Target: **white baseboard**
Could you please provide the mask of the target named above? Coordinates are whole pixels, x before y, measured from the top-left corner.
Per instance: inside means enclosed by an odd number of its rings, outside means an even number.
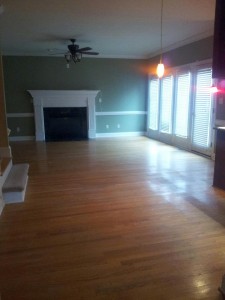
[[[141,136],[146,136],[147,134],[147,132],[117,132],[113,133],[98,133],[96,134],[96,138],[114,137],[124,137]],[[31,141],[35,140],[35,136],[11,136],[13,137],[9,137],[9,141]]]
[[[9,141],[29,141],[33,140],[31,141],[35,140],[35,136],[11,136],[10,138],[9,136]]]
[[[124,137],[141,136],[145,136],[146,134],[146,132],[116,132],[114,133],[98,133],[96,134],[96,138],[100,138],[113,137]]]
[[[0,216],[4,208],[5,204],[2,198],[1,196],[0,201]],[[1,298],[0,297],[0,299],[1,299]]]
[[[110,116],[114,115],[112,116],[125,115],[147,115],[147,111],[119,111],[109,112],[106,111],[102,112],[95,112],[95,115],[98,116],[107,116],[112,115]]]

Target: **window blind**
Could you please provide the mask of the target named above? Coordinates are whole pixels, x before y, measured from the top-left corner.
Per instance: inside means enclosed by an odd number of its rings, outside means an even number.
[[[167,133],[171,133],[172,127],[172,102],[172,82],[173,84],[172,76],[167,76],[162,79],[162,85],[161,102],[160,115],[161,113],[160,126],[160,132]]]
[[[158,130],[158,124],[159,106],[159,80],[157,79],[153,79],[150,81],[150,85],[149,90],[150,88],[149,97],[149,128],[153,130]]]
[[[184,74],[178,75],[177,79],[176,96],[175,120],[175,128],[174,132],[176,136],[179,136],[183,138],[187,138],[188,134],[189,109],[190,95],[190,74],[189,72]]]
[[[209,148],[211,143],[210,136],[211,111],[212,100],[211,99],[210,88],[212,81],[212,72],[211,68],[207,68],[198,71],[196,79],[196,92],[194,102],[194,115],[193,138],[193,145],[202,148]]]

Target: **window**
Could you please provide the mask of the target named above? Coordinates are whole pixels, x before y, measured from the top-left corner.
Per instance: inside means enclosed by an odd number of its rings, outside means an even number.
[[[187,138],[188,136],[189,115],[190,89],[190,74],[189,72],[184,74],[178,75],[177,79],[176,96],[175,118],[175,135],[183,138]]]
[[[203,154],[210,155],[212,150],[211,146],[212,122],[212,97],[210,93],[210,88],[212,81],[212,68],[203,63],[198,65],[194,64],[177,69],[169,75],[162,78],[161,80],[157,79],[151,79],[149,85],[149,136],[164,142],[187,149],[193,150]]]
[[[162,79],[161,96],[161,101],[160,116],[161,114],[160,121],[160,132],[165,133],[171,133],[172,127],[172,76],[168,76]]]
[[[150,85],[149,87],[150,91],[149,93],[149,97],[151,100],[149,103],[149,128],[153,130],[158,130],[158,124],[159,106],[159,81],[158,79],[154,79],[150,81]]]
[[[193,145],[195,149],[201,148],[206,149],[210,147],[211,141],[210,131],[211,129],[211,108],[212,104],[211,97],[210,88],[212,81],[212,72],[211,68],[207,68],[198,71],[196,78],[196,91],[194,99],[194,107],[193,130]]]

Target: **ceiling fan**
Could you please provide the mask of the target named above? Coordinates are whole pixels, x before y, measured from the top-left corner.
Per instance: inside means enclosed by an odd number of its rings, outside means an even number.
[[[97,55],[100,53],[91,51],[89,51],[93,49],[89,47],[80,48],[79,45],[75,44],[76,40],[77,39],[70,39],[70,40],[72,44],[67,45],[68,51],[65,55],[65,58],[67,62],[67,68],[69,68],[69,64],[72,59],[74,62],[75,63],[80,62],[83,54],[88,55]]]

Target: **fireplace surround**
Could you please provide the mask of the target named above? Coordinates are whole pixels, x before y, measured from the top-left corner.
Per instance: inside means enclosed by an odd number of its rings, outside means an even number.
[[[44,111],[45,107],[87,107],[87,128],[88,138],[96,138],[96,130],[95,107],[95,99],[99,91],[97,90],[90,90],[92,91],[86,90],[27,90],[31,95],[33,99],[34,110],[35,122],[35,133],[36,141],[45,141]]]

